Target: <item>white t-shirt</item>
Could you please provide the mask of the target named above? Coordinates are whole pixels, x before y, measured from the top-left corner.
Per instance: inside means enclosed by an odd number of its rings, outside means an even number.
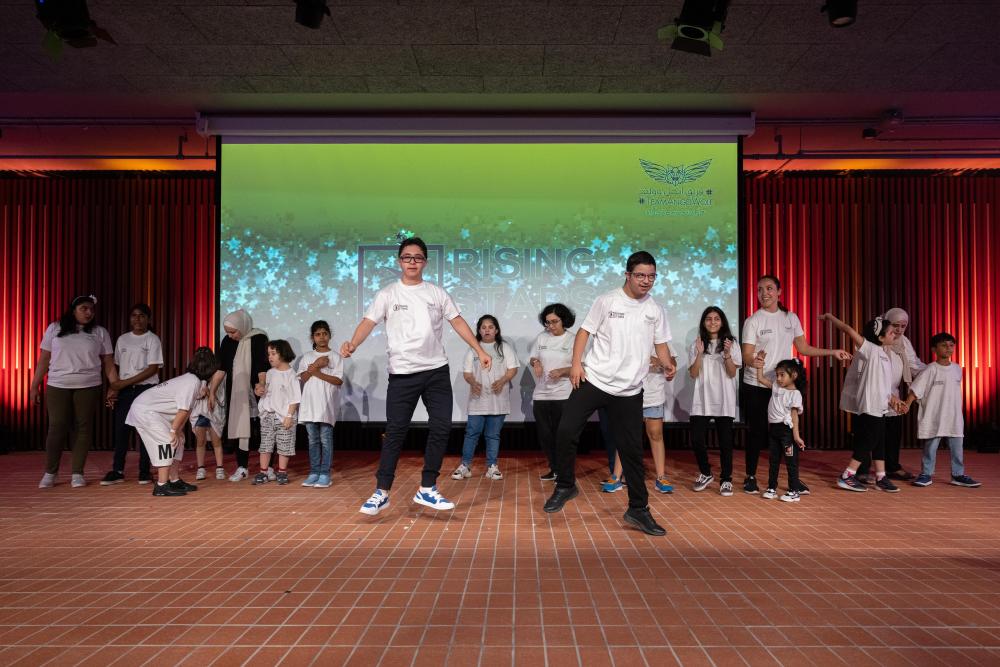
[[[476,354],[470,348],[466,353],[462,369],[466,373],[471,373],[482,386],[482,390],[479,397],[473,396],[470,391],[467,414],[472,415],[505,415],[510,413],[510,385],[509,381],[498,394],[492,392],[491,385],[503,377],[506,371],[520,366],[519,361],[513,348],[506,342],[501,343],[504,355],[501,361],[497,352],[496,343],[490,343],[480,342],[481,346],[486,353],[490,355],[493,361],[489,370],[483,369]]]
[[[766,351],[763,372],[764,376],[771,381],[775,381],[775,368],[780,361],[790,358],[795,338],[804,334],[799,318],[792,312],[786,313],[780,310],[773,313],[760,308],[745,321],[742,332],[742,343],[755,346],[755,351]],[[743,382],[751,386],[759,386],[756,375],[756,368],[744,372]]]
[[[541,377],[534,377],[536,383],[533,393],[533,400],[566,400],[572,391],[572,386],[568,375],[557,380],[549,380],[548,373],[553,370],[571,367],[573,347],[575,339],[575,334],[567,330],[561,336],[555,336],[546,331],[536,337],[528,357],[540,360],[543,372]]]
[[[772,393],[768,408],[768,423],[772,424],[783,423],[792,428],[791,410],[796,409],[801,417],[803,409],[803,403],[801,393],[796,389],[786,389],[779,387],[776,382],[772,386]]]
[[[126,424],[150,431],[158,435],[159,439],[170,438],[166,433],[177,412],[183,410],[192,411],[205,384],[193,373],[186,373],[182,375],[160,383],[156,386],[141,393],[133,402],[126,418]]]
[[[141,335],[137,335],[132,332],[128,332],[120,336],[117,340],[114,353],[115,361],[119,368],[119,377],[124,380],[136,376],[151,365],[160,365],[164,364],[161,342],[157,335],[150,331],[148,331]],[[158,373],[138,383],[140,385],[154,385],[159,382]]]
[[[388,368],[390,374],[412,374],[442,367],[448,363],[442,339],[444,322],[459,316],[460,312],[453,300],[441,287],[426,281],[410,286],[397,281],[378,292],[364,317],[376,323],[386,321]]]
[[[710,354],[703,352],[701,368],[694,382],[691,416],[727,417],[737,418],[737,392],[738,374],[730,378],[726,371],[726,364],[719,344],[719,352]],[[742,363],[742,355],[738,341],[734,341],[731,348],[731,359],[738,369]],[[697,356],[693,343],[689,351],[689,359],[693,359]]]
[[[215,396],[215,405],[214,409],[209,409],[207,396],[196,401],[190,412],[189,420],[193,429],[200,415],[208,418],[211,423],[211,427],[214,432],[221,437],[225,426],[227,412],[226,407],[225,382],[224,377],[216,389]]]
[[[272,368],[267,371],[265,379],[266,390],[264,396],[258,401],[258,409],[261,414],[268,412],[276,413],[282,418],[290,414],[290,405],[295,404],[300,404],[302,399],[301,385],[297,374],[293,368],[284,371]],[[298,418],[294,414],[292,418]]]
[[[656,371],[650,370],[655,363],[651,360],[656,359],[655,348],[651,348],[649,354],[650,360],[647,374],[643,380],[643,409],[647,408],[663,406],[667,398],[667,386],[668,382],[665,377],[662,370]],[[668,355],[673,358],[676,365],[676,353],[670,342],[667,342]],[[658,365],[658,360],[654,365]]]
[[[964,423],[961,384],[962,380],[962,367],[955,363],[944,366],[935,362],[926,366],[909,387],[910,391],[919,399],[918,439],[926,439],[940,437],[964,437]]]
[[[862,357],[854,355],[844,378],[841,396],[840,409],[855,414],[859,413],[857,400],[861,382],[861,372],[864,362]],[[883,347],[890,361],[891,370],[890,375],[890,392],[895,394],[902,381],[903,362],[901,356],[891,349]],[[887,412],[887,416],[899,416],[892,410]]]
[[[102,356],[113,354],[110,334],[103,327],[95,325],[89,334],[82,331],[62,337],[58,337],[60,327],[58,322],[53,322],[46,328],[40,345],[41,349],[51,353],[47,382],[49,386],[66,389],[80,389],[102,385]]]
[[[336,424],[336,417],[339,398],[339,387],[319,378],[311,377],[302,385],[301,396],[301,401],[298,413],[298,421],[325,423],[332,425]],[[311,350],[304,353],[299,359],[297,373],[303,373],[309,365],[322,357],[328,358],[329,362],[327,366],[320,369],[322,375],[343,379],[343,358],[333,350],[323,353]]]
[[[840,406],[842,410],[855,414],[866,414],[874,416],[883,416],[889,412],[889,398],[898,385],[898,379],[894,386],[893,380],[895,376],[894,365],[890,358],[891,354],[883,347],[866,341],[857,349],[848,370],[842,390]],[[899,370],[900,378],[902,373],[900,361]]]
[[[591,344],[583,361],[588,381],[601,390],[614,396],[631,396],[641,392],[643,379],[648,375],[650,351],[653,345],[667,343],[671,338],[670,326],[664,311],[649,294],[638,300],[628,297],[622,288],[617,288],[596,298],[581,328],[591,333]]]

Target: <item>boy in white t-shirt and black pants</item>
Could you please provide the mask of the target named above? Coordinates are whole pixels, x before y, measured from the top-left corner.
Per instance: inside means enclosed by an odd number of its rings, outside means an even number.
[[[440,510],[453,509],[455,505],[439,494],[436,485],[451,429],[453,401],[448,359],[442,341],[444,321],[448,321],[461,338],[475,351],[483,368],[491,368],[491,358],[481,347],[454,302],[443,288],[422,280],[428,254],[426,243],[416,236],[401,241],[397,255],[402,279],[380,290],[350,340],[341,344],[341,357],[349,358],[381,321],[386,322],[389,379],[386,402],[386,429],[377,477],[377,490],[361,507],[360,512],[374,516],[387,507],[398,461],[417,401],[422,399],[428,412],[429,432],[425,449],[425,463],[420,487],[413,502]]]
[[[544,512],[557,512],[579,493],[575,483],[575,463],[579,436],[593,412],[602,407],[606,409],[609,424],[628,484],[629,508],[624,517],[625,522],[651,535],[662,536],[667,532],[655,522],[649,511],[643,459],[643,381],[649,371],[650,359],[649,350],[653,348],[668,380],[674,378],[676,367],[668,351],[667,343],[671,338],[669,323],[663,310],[648,294],[656,278],[656,261],[648,252],[638,251],[627,259],[624,285],[598,297],[576,335],[570,376],[574,389],[564,410],[557,435],[556,453],[558,467],[556,488],[545,504]],[[592,336],[592,344],[584,359],[584,352]]]
[[[905,404],[908,408],[915,400],[919,401],[918,438],[922,440],[924,449],[921,474],[912,482],[916,486],[924,487],[932,484],[937,449],[942,439],[947,439],[951,455],[951,484],[966,487],[978,487],[982,484],[965,474],[963,456],[964,422],[962,403],[962,367],[951,361],[957,340],[950,333],[938,333],[932,337],[931,344],[936,360],[922,371],[909,387],[909,394]]]

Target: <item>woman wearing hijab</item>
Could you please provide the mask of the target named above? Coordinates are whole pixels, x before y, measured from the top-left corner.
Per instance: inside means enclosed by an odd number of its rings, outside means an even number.
[[[251,316],[242,308],[227,315],[223,322],[225,334],[220,341],[216,354],[220,362],[220,370],[213,376],[207,396],[212,410],[215,393],[220,384],[225,380],[226,430],[225,437],[239,442],[236,450],[237,470],[229,477],[230,481],[237,482],[247,478],[251,432],[251,419],[258,419],[257,402],[254,392],[255,384],[263,384],[268,369],[267,348],[268,337],[264,331],[254,328]]]
[[[883,316],[883,320],[889,322],[895,331],[896,337],[892,345],[887,348],[893,369],[893,387],[897,397],[906,395],[906,388],[926,366],[917,356],[911,343],[905,335],[909,320],[907,312],[901,308],[895,307],[888,310]],[[903,468],[899,462],[902,433],[902,415],[890,412],[886,420],[885,455],[885,463],[887,476],[903,481],[911,480],[915,476]],[[859,481],[868,481],[870,459],[863,462],[858,472]]]

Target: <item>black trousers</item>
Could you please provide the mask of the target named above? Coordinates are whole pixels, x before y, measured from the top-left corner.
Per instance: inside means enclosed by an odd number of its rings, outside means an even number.
[[[386,408],[386,428],[377,475],[377,488],[388,491],[392,487],[398,462],[417,402],[421,398],[428,412],[429,431],[426,444],[421,486],[430,487],[436,484],[447,445],[452,423],[452,389],[448,364],[438,368],[411,374],[389,374]]]
[[[866,414],[859,414],[854,417],[854,451],[852,455],[854,459],[862,462],[869,458],[876,461],[885,461],[886,418],[882,416],[878,417]]]
[[[903,421],[902,416],[885,416],[885,470],[889,475],[903,469],[899,461],[900,456]],[[867,456],[862,461],[856,474],[867,476],[870,471],[872,456]]]
[[[113,464],[113,470],[119,473],[124,473],[126,458],[130,443],[130,436],[135,429],[125,423],[129,411],[135,399],[142,393],[155,385],[147,384],[130,385],[120,391],[113,410],[113,445],[114,449]],[[144,444],[139,443],[139,474],[145,476],[149,476],[151,468],[150,459]]]
[[[749,433],[746,441],[745,462],[746,477],[755,477],[760,454],[768,446],[768,425],[767,416],[768,406],[772,392],[770,388],[747,385],[743,383],[741,388],[742,392],[742,398],[743,416],[748,426]]]
[[[575,467],[579,438],[590,416],[601,407],[606,409],[608,430],[623,467],[623,473],[628,481],[629,508],[645,509],[648,505],[648,493],[645,482],[645,473],[643,461],[643,397],[641,391],[633,396],[613,396],[585,382],[573,391],[565,406],[557,434],[557,486],[561,488],[572,488],[575,484]]]
[[[556,471],[556,438],[559,425],[567,399],[561,400],[539,400],[533,402],[533,413],[536,425],[536,430],[539,446],[546,457],[551,471]]]
[[[730,417],[713,417],[692,415],[690,418],[691,438],[692,447],[698,464],[700,473],[707,476],[712,474],[707,448],[707,435],[710,424],[714,419],[720,450],[721,482],[732,481],[733,441],[733,425],[734,419]]]
[[[769,474],[767,488],[772,489],[777,489],[779,471],[781,460],[785,459],[788,478],[788,490],[799,490],[799,484],[798,467],[799,449],[792,439],[792,428],[783,423],[771,423],[769,427]]]
[[[248,450],[242,450],[238,445],[238,439],[231,441],[236,443],[235,450],[237,465],[245,468],[249,468],[249,460],[250,452],[259,449],[260,439],[260,418],[250,418],[250,430],[251,434],[249,439]]]

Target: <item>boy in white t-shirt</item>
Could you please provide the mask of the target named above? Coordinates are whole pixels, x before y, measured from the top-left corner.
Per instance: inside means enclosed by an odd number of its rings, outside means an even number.
[[[202,347],[196,350],[184,374],[159,384],[135,398],[125,422],[136,428],[149,455],[152,464],[157,470],[157,480],[153,487],[152,496],[182,496],[197,490],[197,486],[186,483],[179,476],[179,464],[183,457],[184,443],[183,427],[197,400],[204,395],[206,388],[205,384],[219,368],[219,362],[210,348]]]
[[[296,356],[287,340],[276,339],[268,342],[267,353],[271,369],[267,371],[264,385],[258,385],[255,392],[260,398],[258,405],[261,428],[261,441],[259,451],[260,471],[253,480],[254,486],[268,483],[271,458],[275,448],[278,453],[278,470],[275,477],[279,485],[289,484],[287,469],[289,460],[295,453],[295,443],[298,411],[302,398],[300,380],[291,365]]]
[[[342,343],[340,355],[348,359],[381,321],[386,323],[389,380],[386,399],[386,429],[379,466],[376,490],[360,509],[361,514],[375,515],[387,508],[398,461],[417,401],[422,399],[428,412],[429,427],[421,485],[413,499],[416,503],[439,510],[451,510],[455,506],[438,492],[436,485],[450,432],[453,402],[450,373],[442,339],[444,321],[448,322],[456,332],[474,351],[484,369],[491,368],[491,358],[482,348],[452,299],[440,286],[422,280],[428,255],[427,246],[421,238],[413,237],[401,241],[397,256],[402,278],[380,290],[349,341]]]
[[[649,511],[643,459],[642,433],[643,423],[643,382],[649,370],[651,347],[662,367],[667,380],[673,379],[677,369],[666,346],[671,337],[668,320],[663,310],[648,294],[656,278],[656,261],[648,252],[638,251],[627,259],[624,285],[598,297],[576,335],[570,377],[574,390],[567,403],[558,429],[556,450],[558,466],[555,490],[544,506],[544,512],[559,512],[570,499],[578,496],[575,477],[576,452],[580,434],[593,412],[602,407],[606,408],[610,430],[628,482],[629,508],[624,516],[624,521],[650,535],[661,536],[667,532],[656,523]]]
[[[966,487],[978,487],[982,484],[965,474],[963,456],[964,422],[962,407],[962,367],[951,361],[957,340],[950,333],[939,333],[931,338],[931,346],[937,359],[921,372],[909,387],[909,394],[905,404],[907,408],[915,401],[919,401],[918,438],[924,441],[924,448],[921,474],[912,482],[915,486],[924,487],[932,484],[937,449],[942,439],[947,439],[951,455],[951,484]]]

